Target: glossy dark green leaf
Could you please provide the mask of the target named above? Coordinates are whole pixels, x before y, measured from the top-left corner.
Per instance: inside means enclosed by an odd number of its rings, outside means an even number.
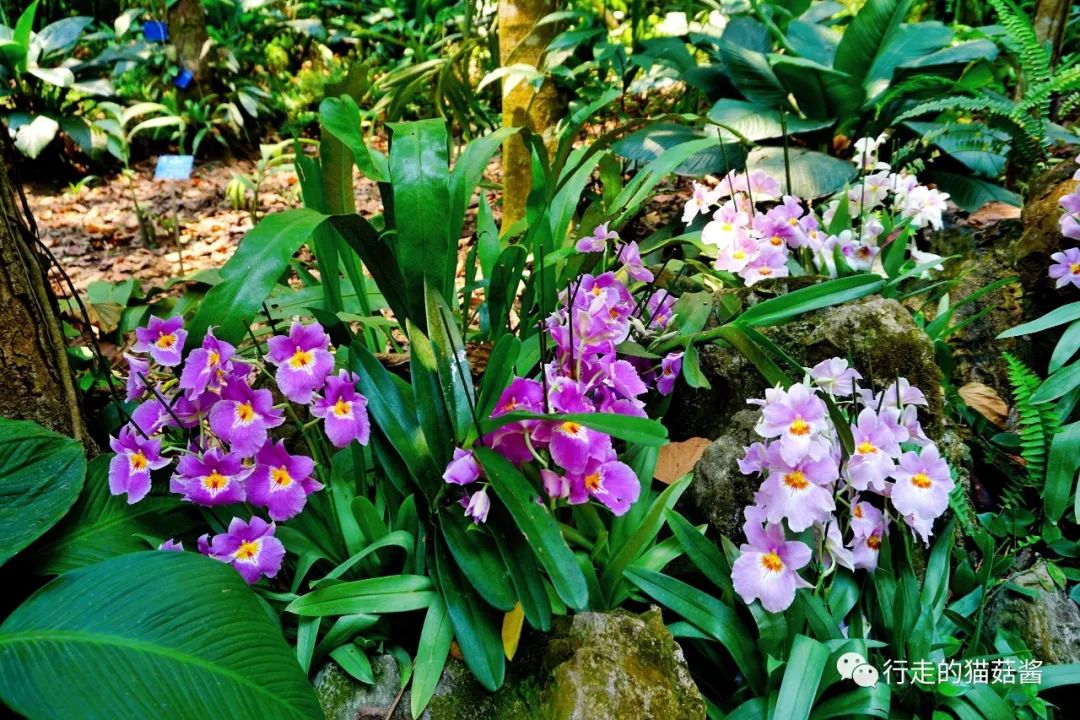
[[[440,527],[447,546],[453,559],[470,584],[489,605],[504,612],[511,610],[517,601],[508,570],[490,535],[481,529],[469,529],[472,524],[455,506],[440,514]]]
[[[584,578],[553,517],[546,507],[536,501],[539,496],[536,490],[515,466],[500,455],[486,448],[477,448],[475,452],[499,500],[506,506],[519,530],[524,534],[537,558],[548,574],[559,597],[571,608],[582,609],[588,601],[588,593]]]
[[[775,717],[791,720],[808,720],[830,653],[826,645],[803,635],[796,635],[795,639],[788,657],[775,708]]]
[[[872,274],[863,274],[829,280],[819,284],[799,289],[757,304],[740,314],[737,319],[738,324],[760,327],[779,324],[804,313],[840,304],[864,297],[880,290],[884,283],[880,277]]]
[[[471,369],[466,354],[466,350],[453,313],[437,290],[427,284],[425,289],[427,325],[436,364],[438,380],[456,441],[461,443],[473,427],[476,399]]]
[[[435,590],[427,577],[415,575],[392,575],[342,583],[321,587],[298,598],[285,607],[286,611],[302,616],[317,616],[405,612],[428,607]]]
[[[315,694],[278,628],[261,603],[231,567],[193,553],[147,552],[129,554],[70,572],[54,580],[12,613],[0,627],[0,698],[16,712],[32,720],[146,718],[165,720],[203,720],[214,717],[253,720],[272,718],[308,720],[322,716]]]
[[[86,471],[86,462],[82,446],[74,440],[46,429],[32,422],[0,419],[0,566],[59,522],[75,502],[82,488]]]
[[[390,176],[386,158],[379,152],[366,146],[360,132],[359,108],[354,99],[346,94],[339,98],[327,97],[319,105],[320,127],[331,134],[349,148],[357,167],[364,175],[377,182],[386,182]]]
[[[412,717],[417,718],[421,716],[432,696],[440,679],[448,657],[453,638],[453,628],[449,613],[441,595],[436,595],[429,606],[421,632],[415,659],[410,698],[410,706]]]

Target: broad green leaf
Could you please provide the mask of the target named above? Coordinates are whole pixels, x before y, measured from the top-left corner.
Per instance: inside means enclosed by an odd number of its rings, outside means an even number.
[[[501,686],[505,677],[505,659],[499,627],[499,619],[477,596],[460,575],[457,568],[440,542],[436,541],[434,567],[441,595],[446,604],[456,639],[465,662],[479,683],[493,693]]]
[[[1073,422],[1062,429],[1052,439],[1047,464],[1045,485],[1043,489],[1044,508],[1049,521],[1056,522],[1061,518],[1068,504],[1069,496],[1073,492],[1077,473],[1080,468],[1080,422]]]
[[[336,98],[326,98],[319,105],[320,127],[346,145],[351,152],[357,167],[364,175],[377,182],[385,182],[389,180],[390,175],[386,157],[377,151],[367,147],[360,133],[360,123],[359,108],[353,98],[347,95]]]
[[[746,632],[742,622],[731,608],[705,592],[667,575],[638,567],[633,566],[626,571],[627,579],[659,603],[689,621],[724,645],[752,688],[759,692],[763,689],[764,679],[762,672],[763,664],[752,641]]]
[[[631,443],[659,447],[667,443],[667,428],[657,421],[647,418],[609,413],[571,413],[556,415],[545,415],[523,412],[513,412],[482,421],[479,425],[485,434],[504,425],[522,420],[541,419],[577,423]]]
[[[786,176],[785,164],[790,172],[791,182],[790,193],[805,198],[819,198],[842,190],[855,176],[855,167],[850,162],[818,152],[801,148],[790,148],[786,164],[783,147],[759,147],[750,152],[746,160],[747,170],[760,170],[782,179],[782,187],[788,192],[783,180]]]
[[[129,506],[123,496],[112,496],[108,483],[108,467],[113,454],[104,454],[95,458],[87,466],[85,488],[69,513],[38,545],[35,570],[44,574],[58,574],[120,555],[147,549],[146,536],[162,539],[176,538],[201,525],[198,516],[186,510],[175,495],[153,491],[137,504]]]
[[[18,127],[15,131],[14,145],[25,156],[30,159],[36,159],[41,153],[53,140],[59,129],[59,124],[53,118],[43,115],[37,115],[33,120]]]
[[[415,575],[391,575],[321,587],[298,598],[290,603],[284,610],[302,616],[316,616],[405,612],[428,607],[434,594],[433,586],[427,577]]]
[[[195,315],[188,325],[188,342],[190,347],[198,346],[210,326],[215,326],[215,336],[222,340],[235,344],[244,338],[252,321],[278,280],[286,270],[292,257],[326,219],[322,213],[304,208],[269,215],[244,236],[234,254],[221,269],[222,281],[208,291]]]
[[[480,529],[470,529],[471,522],[461,513],[452,508],[449,512],[440,513],[440,527],[450,553],[458,567],[472,586],[489,605],[504,612],[512,609],[517,601],[508,571],[497,548],[488,534]]]
[[[902,24],[890,35],[883,39],[884,46],[875,58],[873,64],[866,73],[865,82],[868,99],[873,100],[886,90],[892,81],[896,69],[904,64],[935,52],[947,46],[953,37],[953,30],[939,22],[920,22],[911,24]]]
[[[967,212],[973,212],[989,202],[1002,202],[1017,207],[1023,205],[1021,196],[992,181],[967,174],[959,174],[936,170],[926,172],[923,176],[929,182],[933,182],[943,190],[950,193],[950,199]]]
[[[385,301],[399,323],[402,323],[409,317],[403,278],[396,262],[393,249],[381,238],[371,223],[357,214],[330,217],[329,222],[362,261],[370,273]]]
[[[32,422],[0,419],[0,565],[5,563],[61,520],[75,502],[83,485],[86,468],[86,462],[82,446],[76,441],[48,430]]]
[[[736,320],[738,324],[759,327],[779,324],[804,313],[840,304],[861,298],[879,291],[885,282],[879,277],[872,274],[863,274],[829,280],[813,286],[802,288],[772,299],[757,304],[740,314]]]
[[[829,720],[833,718],[840,718],[844,720],[855,717],[869,717],[888,718],[891,704],[891,687],[887,683],[879,682],[872,688],[860,688],[834,696],[816,705],[810,716],[811,720]]]
[[[545,582],[533,552],[529,548],[528,539],[518,531],[505,509],[495,505],[490,512],[488,527],[495,536],[496,546],[509,573],[515,595],[522,606],[526,618],[532,627],[545,632],[550,629],[552,617],[551,603]]]
[[[884,54],[889,43],[896,35],[900,25],[905,19],[911,7],[911,0],[868,0],[845,30],[836,51],[834,67],[852,76],[859,84],[863,84],[869,77],[879,57]]]
[[[441,596],[436,594],[429,607],[421,631],[414,667],[410,699],[410,706],[412,717],[417,718],[421,716],[432,696],[440,678],[448,656],[453,638],[453,628],[446,605]]]
[[[458,442],[462,442],[475,422],[476,400],[471,370],[466,355],[466,351],[452,311],[438,291],[430,285],[425,285],[427,326],[436,364],[438,381],[452,425],[453,434]]]
[[[491,158],[499,149],[504,141],[519,131],[518,127],[502,127],[495,131],[471,141],[456,159],[449,178],[450,209],[447,219],[450,224],[449,237],[455,240],[460,237],[465,217],[465,212],[468,207],[473,194]]]
[[[588,593],[584,577],[563,537],[553,516],[542,504],[537,503],[538,493],[524,476],[507,460],[500,455],[486,448],[477,448],[475,452],[496,494],[509,511],[520,532],[524,534],[537,558],[548,574],[560,599],[573,609],[582,609],[588,601]]]
[[[0,697],[16,712],[32,720],[146,718],[165,720],[203,720],[207,718],[293,718],[300,720],[321,717],[319,704],[295,657],[261,602],[231,567],[196,554],[149,551],[122,556],[63,575],[37,592],[0,625]]]
[[[391,139],[389,163],[393,197],[393,218],[397,236],[393,242],[394,252],[403,278],[406,303],[410,310],[409,317],[422,328],[426,326],[424,308],[424,286],[425,280],[445,297],[452,295],[454,273],[457,261],[457,238],[449,237],[450,197],[449,193],[448,136],[446,122],[441,119],[389,124]]]
[[[729,594],[733,591],[730,575],[731,569],[726,559],[713,543],[701,535],[693,525],[675,510],[668,510],[666,516],[668,524],[687,556],[696,568],[712,583]]]
[[[330,657],[350,675],[355,679],[363,683],[374,684],[374,677],[371,665],[366,653],[352,641],[336,648],[330,652]]]
[[[1048,377],[1031,396],[1031,402],[1037,404],[1056,399],[1072,391],[1080,385],[1080,361],[1076,361],[1061,368]]]
[[[749,101],[773,107],[788,106],[788,92],[776,77],[765,54],[722,40],[719,44],[720,54],[730,73],[728,77],[742,95]]]
[[[774,712],[775,717],[790,720],[808,720],[825,667],[830,655],[827,646],[804,635],[796,635],[795,639],[788,657]]]
[[[782,137],[785,124],[788,135],[822,129],[829,125],[829,121],[819,120],[803,119],[789,112],[781,123],[781,111],[768,106],[732,99],[725,98],[717,101],[709,111],[708,116],[709,120],[735,133],[741,137],[754,142],[761,140]]]

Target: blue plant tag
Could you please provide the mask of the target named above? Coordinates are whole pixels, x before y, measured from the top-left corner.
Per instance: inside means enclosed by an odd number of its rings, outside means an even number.
[[[143,23],[143,31],[145,39],[150,42],[159,42],[163,43],[168,41],[168,32],[167,25],[160,21],[153,20]]]
[[[163,180],[180,181],[189,180],[191,176],[193,168],[193,155],[162,155],[158,157],[154,178],[156,180]]]
[[[187,69],[181,69],[177,76],[173,81],[173,84],[180,89],[187,89],[190,85],[193,79],[193,73]]]

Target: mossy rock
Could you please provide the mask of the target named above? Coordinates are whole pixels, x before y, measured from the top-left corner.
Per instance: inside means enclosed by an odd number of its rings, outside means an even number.
[[[1022,640],[1035,657],[1048,664],[1080,662],[1080,608],[1055,582],[1044,561],[1039,561],[1030,568],[1011,575],[991,607],[988,618],[988,627],[992,630],[1001,629],[1014,633]],[[1021,592],[1011,588],[1010,585],[1022,588]]]

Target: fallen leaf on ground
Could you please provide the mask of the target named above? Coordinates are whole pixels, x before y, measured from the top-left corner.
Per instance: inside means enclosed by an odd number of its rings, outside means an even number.
[[[992,423],[1000,427],[1004,427],[1009,413],[1009,407],[1000,397],[994,388],[978,382],[969,382],[959,388],[958,393],[965,403]]]
[[[654,474],[655,479],[669,485],[691,471],[705,450],[712,443],[707,438],[694,437],[684,441],[671,442],[660,448]]]

